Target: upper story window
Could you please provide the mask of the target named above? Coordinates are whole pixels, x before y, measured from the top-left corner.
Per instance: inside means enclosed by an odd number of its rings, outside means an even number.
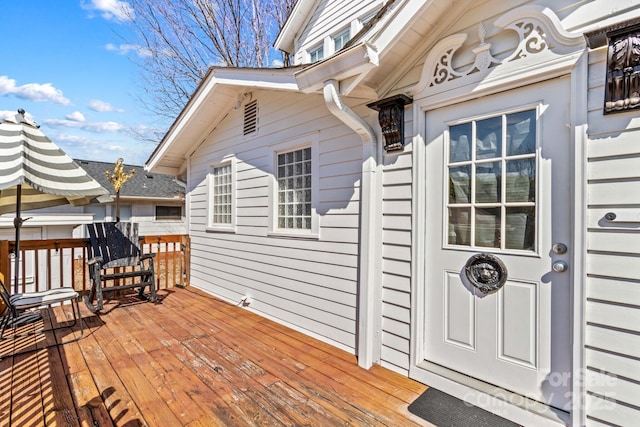
[[[324,47],[325,46],[321,45],[309,51],[309,59],[311,63],[319,61],[323,59],[324,57]]]
[[[334,51],[336,52],[343,48],[346,43],[350,40],[350,30],[348,29],[344,31],[343,31],[333,38],[334,42]]]
[[[368,24],[376,15],[379,11],[380,10],[376,10],[362,17],[358,20],[360,24],[361,28]]]

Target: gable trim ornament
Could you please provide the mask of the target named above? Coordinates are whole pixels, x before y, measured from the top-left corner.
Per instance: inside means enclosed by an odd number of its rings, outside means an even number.
[[[513,45],[504,59],[497,59],[492,53],[492,44],[486,41],[487,31],[484,24],[480,23],[478,28],[479,44],[470,51],[475,55],[471,65],[454,68],[454,56],[468,38],[468,34],[464,33],[453,34],[441,40],[431,48],[426,58],[419,81],[412,91],[414,98],[430,98],[434,103],[463,96],[467,99],[505,90],[568,73],[584,50],[586,45],[583,35],[567,32],[563,27],[558,17],[548,8],[536,5],[527,5],[508,12],[496,19],[492,25],[499,30],[494,36],[506,31],[515,32],[518,38],[517,44]]]

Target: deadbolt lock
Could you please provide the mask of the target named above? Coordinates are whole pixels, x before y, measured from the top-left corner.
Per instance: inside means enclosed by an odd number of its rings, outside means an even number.
[[[559,254],[559,255],[567,253],[568,249],[566,245],[562,243],[557,243],[553,245],[552,250],[555,254]]]

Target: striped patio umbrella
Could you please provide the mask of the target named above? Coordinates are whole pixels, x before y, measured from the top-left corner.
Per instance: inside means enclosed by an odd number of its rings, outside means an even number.
[[[20,217],[22,211],[68,204],[75,206],[87,204],[93,199],[98,198],[110,200],[109,192],[90,176],[72,159],[44,135],[33,121],[26,118],[24,110],[20,109],[13,119],[6,119],[0,125],[0,214],[12,212],[16,213],[14,223],[16,231],[15,244],[16,250],[14,276],[16,288],[18,284],[20,228],[25,220]]]

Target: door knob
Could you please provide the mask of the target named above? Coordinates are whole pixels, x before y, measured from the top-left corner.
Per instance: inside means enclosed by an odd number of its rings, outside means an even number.
[[[562,261],[557,261],[553,263],[552,267],[555,272],[564,272],[568,269],[568,265],[566,262]]]

